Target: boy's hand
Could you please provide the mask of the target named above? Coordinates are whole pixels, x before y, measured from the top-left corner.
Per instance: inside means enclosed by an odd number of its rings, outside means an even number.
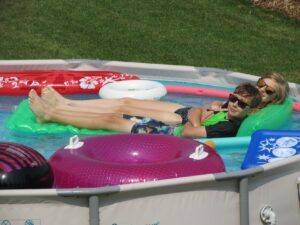
[[[198,108],[193,108],[189,110],[188,115],[188,121],[190,122],[191,126],[195,127],[199,127],[201,123],[202,112],[205,111],[206,111],[206,109],[204,110],[203,106]]]
[[[200,121],[202,122],[200,123],[202,123],[212,116],[214,113],[212,110],[206,109],[208,110],[203,110]]]

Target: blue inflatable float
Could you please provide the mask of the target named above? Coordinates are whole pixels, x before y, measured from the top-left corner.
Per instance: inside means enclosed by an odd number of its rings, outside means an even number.
[[[290,157],[300,153],[300,130],[259,130],[254,132],[251,138],[251,141],[246,155],[243,163],[240,169],[245,169],[261,165],[278,160]]]

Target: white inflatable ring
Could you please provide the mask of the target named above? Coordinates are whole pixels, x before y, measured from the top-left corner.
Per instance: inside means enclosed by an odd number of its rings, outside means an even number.
[[[155,81],[145,80],[128,80],[124,81],[119,81],[111,83],[108,84],[102,87],[99,92],[99,96],[104,99],[114,99],[118,98],[129,97],[139,99],[144,99],[148,100],[159,99],[165,95],[166,95],[167,91],[164,85],[160,83]]]

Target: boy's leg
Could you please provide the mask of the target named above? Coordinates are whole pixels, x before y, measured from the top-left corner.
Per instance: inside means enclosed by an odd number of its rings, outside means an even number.
[[[76,107],[102,108],[122,106],[131,106],[137,108],[153,110],[157,110],[169,112],[173,112],[180,108],[185,107],[181,105],[176,103],[156,101],[157,100],[142,100],[130,98],[114,99],[102,99],[80,100],[72,100],[65,98],[56,91],[51,87],[45,87],[42,92],[43,99],[51,99],[52,102],[54,97],[56,100],[57,98],[57,102]]]
[[[130,133],[132,128],[134,124],[134,122],[129,120],[123,119],[120,115],[116,114],[104,114],[101,116],[94,117],[72,116],[74,117],[69,116],[65,116],[65,115],[60,113],[56,113],[49,117],[48,116],[49,121],[57,122],[59,123],[71,125],[80,128],[94,129],[95,130],[104,129],[122,132],[129,133]]]
[[[116,131],[125,132],[130,132],[135,122],[128,120],[122,118],[124,117],[120,114],[109,114],[111,113],[103,114],[96,114],[98,115],[76,113],[72,112],[58,111],[53,110],[47,105],[44,102],[37,94],[33,89],[29,94],[29,102],[31,110],[35,113],[39,122],[54,122],[71,125],[81,128],[94,129],[108,129]]]
[[[166,124],[172,125],[176,125],[182,123],[182,119],[180,115],[177,114],[172,112],[168,112],[160,110],[149,110],[131,107],[129,106],[130,107],[124,106],[126,107],[121,107],[119,113],[125,114],[133,116],[145,117],[154,119],[158,121],[160,121]]]
[[[168,112],[163,108],[158,110],[148,109],[135,107],[130,103],[137,101],[129,99],[117,100],[121,103],[125,103],[123,105],[111,107],[97,107],[97,105],[92,106],[88,106],[75,107],[71,105],[66,104],[62,101],[58,101],[53,104],[50,99],[49,101],[50,95],[42,97],[44,102],[51,106],[51,110],[57,113],[61,113],[68,114],[71,116],[81,116],[94,117],[98,115],[102,115],[104,113],[113,113],[126,114],[134,116],[147,117],[155,119],[171,125],[175,125],[182,122],[182,118],[177,114],[173,112]],[[172,102],[169,106],[174,107],[172,110],[177,107]],[[137,100],[139,102],[153,102],[151,101],[145,101]],[[105,100],[97,100],[100,101],[107,101]],[[156,102],[159,103],[161,102]]]
[[[49,110],[54,113],[52,114],[59,113],[64,113],[65,115],[74,116],[96,117],[104,114],[111,113],[117,113],[122,115],[125,114],[133,116],[146,117],[152,118],[163,122],[167,124],[174,125],[178,124],[182,122],[182,119],[178,114],[169,112],[154,110],[149,110],[138,108],[136,108],[129,106],[110,107],[104,108],[98,108],[92,107],[94,108],[84,107],[74,107],[69,105],[65,105],[60,103],[50,106],[50,104],[47,104],[47,100],[43,101],[48,105],[49,105]]]

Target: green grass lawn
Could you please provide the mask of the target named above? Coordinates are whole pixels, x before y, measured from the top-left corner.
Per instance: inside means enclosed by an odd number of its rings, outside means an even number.
[[[279,13],[267,11],[252,6],[249,0],[155,0],[61,0],[57,1],[53,0],[0,0],[0,59],[95,59],[129,61],[168,64],[214,67],[258,75],[268,71],[276,71],[284,74],[289,81],[300,83],[300,21],[288,19]]]

